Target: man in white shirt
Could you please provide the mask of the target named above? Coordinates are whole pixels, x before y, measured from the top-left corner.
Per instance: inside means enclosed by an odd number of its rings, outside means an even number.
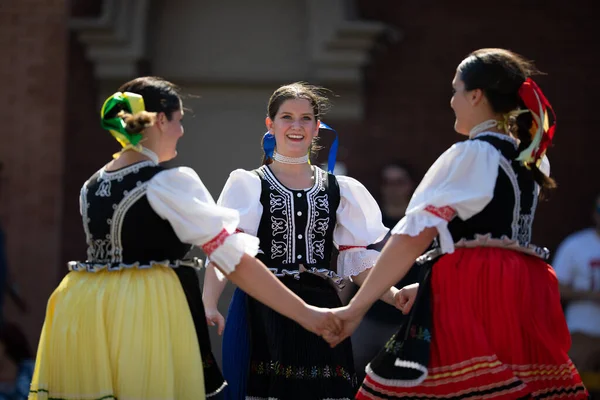
[[[566,318],[572,339],[572,345],[570,353],[571,358],[578,369],[582,372],[600,371],[600,195],[596,198],[593,215],[595,226],[573,234],[566,238],[560,246],[556,254],[553,265],[561,287],[561,293],[563,300],[567,301]]]

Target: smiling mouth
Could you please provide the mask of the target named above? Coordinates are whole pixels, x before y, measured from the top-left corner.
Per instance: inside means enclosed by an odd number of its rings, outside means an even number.
[[[288,137],[286,138],[296,141],[300,141],[304,139],[304,137],[303,135],[289,134],[285,136]]]

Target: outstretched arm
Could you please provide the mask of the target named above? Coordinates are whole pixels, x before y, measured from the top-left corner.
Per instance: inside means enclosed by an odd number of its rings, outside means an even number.
[[[342,328],[337,319],[327,310],[308,305],[279,281],[267,268],[263,263],[251,256],[244,254],[234,270],[227,275],[228,279],[239,287],[249,295],[264,304],[283,315],[296,321],[306,329],[322,336],[326,332],[337,332]]]
[[[220,335],[224,332],[225,320],[223,316],[218,310],[218,303],[223,291],[227,284],[227,278],[215,267],[214,263],[209,263],[206,268],[204,280],[202,300],[204,305],[206,315],[207,323],[212,326],[218,325],[218,334]]]
[[[427,248],[431,243],[437,234],[437,228],[426,228],[414,238],[408,235],[393,235],[384,248],[376,264],[372,269],[364,283],[361,287],[356,296],[351,300],[349,305],[357,314],[364,315],[373,302],[383,295],[385,290],[403,278],[415,261]]]
[[[345,322],[341,335],[329,334],[326,338],[332,347],[349,337],[359,324],[363,316],[377,299],[396,282],[403,278],[415,261],[429,246],[437,234],[437,228],[426,228],[414,237],[402,234],[393,236],[384,247],[378,260],[358,292],[350,302],[348,306],[337,309],[336,314]]]
[[[397,306],[395,300],[396,296],[399,291],[396,287],[392,286],[379,298],[383,301],[393,306]],[[351,277],[352,282],[359,286],[359,287],[363,285],[369,274],[372,269],[368,269],[363,271],[359,274]]]
[[[215,203],[210,194],[195,172],[189,168],[181,167],[160,172],[152,178],[147,187],[146,196],[154,211],[164,219],[169,221],[180,241],[201,247],[204,253],[209,256],[212,263],[234,283],[251,296],[285,316],[293,319],[307,329],[321,335],[325,330],[337,332],[337,319],[328,311],[307,305],[297,296],[280,282],[261,262],[254,258],[258,251],[259,239],[244,233],[233,234],[239,225],[239,211],[219,206]]]

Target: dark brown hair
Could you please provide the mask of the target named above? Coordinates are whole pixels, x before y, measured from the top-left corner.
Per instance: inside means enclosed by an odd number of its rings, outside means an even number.
[[[527,109],[519,95],[519,89],[528,77],[542,73],[532,63],[516,53],[504,49],[488,48],[474,51],[458,65],[458,71],[467,91],[481,89],[488,100],[494,112],[504,114],[516,109]],[[532,139],[530,131],[533,123],[533,117],[531,113],[522,113],[511,121],[509,128],[520,141],[519,151],[526,149],[531,143]],[[536,165],[529,165],[533,179],[540,185],[543,190],[547,191],[556,187],[555,181],[541,172]]]
[[[326,114],[331,105],[328,95],[332,92],[325,88],[312,85],[302,82],[297,82],[279,87],[270,97],[267,108],[267,115],[273,122],[282,104],[287,100],[300,99],[304,99],[308,100],[312,107],[314,116],[316,120],[321,120],[322,116]],[[316,137],[311,145],[310,151],[314,154],[320,147],[317,145],[318,137]],[[267,165],[271,163],[272,159],[267,159],[263,153],[262,165]],[[263,143],[261,141],[261,149]]]
[[[157,114],[161,112],[164,113],[169,121],[172,119],[172,114],[181,109],[181,100],[180,89],[172,83],[159,77],[148,76],[134,79],[122,85],[117,91],[135,93],[141,95],[144,100],[145,110],[132,115],[124,110],[121,110],[118,114],[127,124],[127,131],[131,133],[138,133],[155,123]]]

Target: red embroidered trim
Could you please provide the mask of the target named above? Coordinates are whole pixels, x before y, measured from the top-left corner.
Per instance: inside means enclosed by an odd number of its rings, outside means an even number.
[[[456,211],[452,208],[449,206],[440,207],[436,207],[429,205],[424,210],[443,219],[447,221],[449,221],[456,215]]]
[[[339,252],[355,248],[362,248],[366,249],[366,246],[349,246],[343,245],[339,246]]]
[[[244,233],[244,231],[238,228],[237,227],[234,233]]]
[[[223,229],[221,232],[212,239],[206,243],[202,246],[201,247],[204,253],[208,256],[210,256],[217,248],[221,246],[224,242],[230,235],[226,230],[227,229]]]

